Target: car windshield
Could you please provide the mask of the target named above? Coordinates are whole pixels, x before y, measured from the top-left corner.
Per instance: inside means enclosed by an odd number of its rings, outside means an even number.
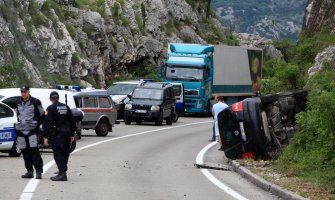
[[[150,99],[159,100],[163,99],[163,90],[159,89],[145,88],[135,88],[135,89],[132,95],[132,98],[146,99]]]
[[[115,84],[111,86],[107,89],[107,93],[110,95],[126,95],[131,93],[137,85],[138,84]]]
[[[204,77],[204,69],[202,68],[196,67],[174,66],[167,66],[166,69],[166,77],[167,79],[178,80],[185,80],[198,81],[202,81]]]

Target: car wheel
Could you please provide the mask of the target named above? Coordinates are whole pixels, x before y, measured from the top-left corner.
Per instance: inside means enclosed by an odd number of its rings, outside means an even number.
[[[177,122],[179,118],[179,114],[176,112],[173,113],[172,121],[175,123]]]
[[[104,119],[101,119],[98,124],[95,128],[95,133],[96,131],[97,136],[107,136],[109,128],[109,125],[108,120]]]
[[[12,148],[8,153],[10,157],[20,157],[21,153],[21,149],[19,148],[17,138],[15,140]]]
[[[172,125],[173,120],[172,122],[173,119],[173,111],[171,111],[171,113],[169,117],[167,118],[166,119],[166,124],[168,125]]]
[[[163,114],[161,111],[158,117],[155,121],[155,123],[157,126],[161,126],[163,122],[164,118],[163,120]]]
[[[77,136],[78,140],[80,140],[82,136],[81,122],[77,122],[76,125],[76,131],[75,132]]]
[[[126,125],[130,125],[131,124],[131,120],[128,116],[124,116],[124,121]]]
[[[142,123],[142,120],[136,120],[136,124],[139,125]]]

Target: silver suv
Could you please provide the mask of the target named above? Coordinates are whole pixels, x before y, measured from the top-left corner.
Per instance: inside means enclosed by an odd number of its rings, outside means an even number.
[[[117,112],[114,104],[110,96],[108,95],[106,90],[98,90],[92,89],[94,90],[84,90],[77,92],[73,94],[74,100],[77,108],[81,110],[85,114],[81,123],[81,129],[95,129],[97,136],[107,136],[108,132],[111,132],[116,120],[117,116]]]

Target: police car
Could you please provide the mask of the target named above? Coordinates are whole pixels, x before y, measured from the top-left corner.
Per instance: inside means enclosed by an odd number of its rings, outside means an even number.
[[[21,151],[19,147],[17,145],[16,133],[14,129],[14,125],[17,121],[17,117],[15,112],[13,109],[6,105],[2,103],[0,103],[0,152],[4,152],[9,154],[9,156],[14,157],[18,157],[21,155]]]

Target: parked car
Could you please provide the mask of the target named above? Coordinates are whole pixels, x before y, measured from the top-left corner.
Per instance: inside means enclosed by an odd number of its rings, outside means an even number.
[[[16,132],[14,128],[14,125],[17,121],[17,116],[14,110],[8,106],[2,103],[0,103],[0,152],[8,153],[10,157],[18,157],[21,155],[21,151],[19,147],[17,145],[17,137]]]
[[[225,152],[226,157],[233,159],[241,158],[244,153],[252,153],[256,159],[259,158],[265,159],[271,157],[276,157],[281,150],[287,145],[293,136],[296,129],[295,122],[295,115],[306,109],[307,97],[308,94],[306,90],[298,90],[300,91],[285,92],[259,97],[249,98],[234,104],[233,104],[218,114],[219,130],[222,143],[221,149]]]
[[[97,136],[107,136],[108,132],[112,132],[112,128],[116,121],[117,116],[117,112],[114,104],[110,96],[108,95],[106,90],[99,90],[94,89],[90,90],[83,90],[79,92],[74,93],[73,95],[76,107],[80,109],[80,110],[84,112],[84,116],[81,122],[81,129],[94,129]]]
[[[135,87],[141,83],[141,81],[139,80],[133,80],[131,81],[122,81],[113,83],[112,85],[107,88],[107,93],[110,95],[112,99],[115,104],[117,112],[117,119],[123,119],[124,110],[125,104],[130,99],[126,96],[132,93]]]
[[[141,124],[142,121],[153,121],[157,125],[162,125],[163,121],[166,120],[167,125],[171,125],[173,121],[173,116],[175,109],[175,104],[176,102],[173,87],[173,85],[169,83],[155,82],[144,82],[137,86],[134,90],[131,96],[129,94],[130,101],[125,105],[124,116],[124,121],[127,125],[134,121],[138,124]]]
[[[129,100],[128,95],[131,95],[136,86],[137,86],[144,82],[152,82],[155,80],[149,79],[141,79],[139,80],[135,80],[121,81],[113,83],[112,85],[107,88],[107,93],[111,96],[114,103],[116,107],[117,113],[117,119],[123,119],[124,113],[124,109],[125,105]]]

